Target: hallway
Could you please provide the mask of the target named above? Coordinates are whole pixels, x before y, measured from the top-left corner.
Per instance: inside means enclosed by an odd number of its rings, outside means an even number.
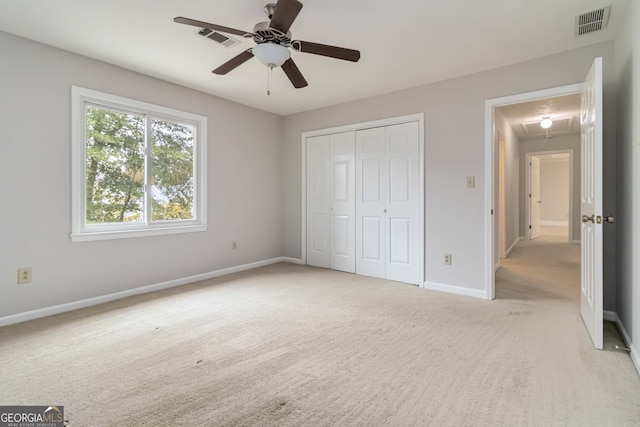
[[[555,307],[576,320],[579,334],[588,334],[580,316],[580,245],[567,242],[566,229],[561,227],[542,227],[540,239],[526,240],[518,243],[508,258],[501,260],[501,267],[496,273],[496,300],[521,300],[537,307]],[[604,321],[604,351],[614,351],[622,356],[627,354],[614,349],[616,345],[626,347],[614,322]],[[563,325],[548,325],[558,331]]]

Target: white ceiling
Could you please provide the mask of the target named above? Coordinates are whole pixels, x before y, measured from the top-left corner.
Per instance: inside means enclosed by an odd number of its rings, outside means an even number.
[[[397,0],[392,2],[379,0],[302,0],[304,6],[291,29],[293,38],[361,50],[362,59],[356,63],[296,52],[291,54],[310,85],[306,88],[294,89],[281,70],[274,70],[270,97],[266,94],[267,68],[254,59],[242,65],[225,76],[214,75],[210,71],[254,44],[250,39],[229,50],[197,35],[197,28],[173,23],[173,17],[182,16],[248,31],[258,22],[266,20],[263,10],[266,0],[84,0],[5,0],[0,2],[0,30],[31,39],[277,114],[285,115],[395,91],[531,59],[613,39],[617,26],[625,12],[629,0]],[[609,27],[605,30],[576,38],[574,34],[575,14],[612,4]]]
[[[547,130],[550,136],[576,135],[580,133],[580,114],[581,98],[580,94],[572,94],[563,96],[526,102],[497,108],[497,109],[511,126],[519,140],[546,137],[545,129],[541,128],[540,121],[547,116],[553,121],[552,126]]]

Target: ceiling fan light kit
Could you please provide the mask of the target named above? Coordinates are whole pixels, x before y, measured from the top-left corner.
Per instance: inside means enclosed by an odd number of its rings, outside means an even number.
[[[360,52],[356,50],[298,40],[292,40],[290,28],[303,6],[298,0],[280,0],[276,3],[269,3],[263,8],[270,21],[260,22],[254,26],[253,32],[247,32],[233,28],[182,17],[174,17],[174,22],[240,36],[253,39],[256,44],[252,49],[247,49],[212,71],[214,74],[223,75],[228,73],[255,56],[260,62],[271,69],[281,67],[295,88],[301,88],[309,85],[291,57],[290,48],[299,52],[324,56],[347,61],[356,62],[360,59]]]
[[[252,50],[253,55],[263,64],[271,68],[282,66],[291,56],[290,52],[285,46],[273,43],[267,42],[256,45]]]

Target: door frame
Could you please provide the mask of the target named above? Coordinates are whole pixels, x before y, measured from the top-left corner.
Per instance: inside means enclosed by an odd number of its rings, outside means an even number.
[[[310,137],[326,135],[351,131],[402,124],[410,122],[418,122],[419,134],[418,138],[419,148],[419,215],[420,221],[418,225],[419,231],[419,250],[418,259],[420,275],[419,280],[419,286],[424,288],[425,276],[425,192],[424,149],[425,144],[424,117],[424,113],[413,114],[382,119],[308,131],[301,132],[301,263],[306,264],[307,256],[306,213],[307,191],[307,170],[306,166],[307,148],[306,140]]]
[[[495,158],[498,162],[497,169],[497,178],[498,182],[496,184],[498,192],[497,197],[497,206],[494,212],[497,216],[498,230],[497,239],[498,237],[498,250],[495,262],[495,270],[497,271],[500,267],[500,260],[506,257],[507,250],[505,237],[506,233],[506,188],[505,184],[506,178],[506,166],[505,137],[500,130],[496,130],[496,147],[495,145],[496,154]]]
[[[499,107],[531,101],[572,94],[581,93],[584,85],[583,83],[567,85],[490,99],[485,101],[485,211],[484,219],[485,227],[484,237],[485,241],[485,258],[484,263],[485,267],[484,288],[485,298],[491,300],[495,299],[495,249],[496,241],[494,221],[495,197],[495,166],[494,162],[495,128],[495,109]]]
[[[531,193],[530,170],[530,161],[531,157],[548,155],[553,154],[569,154],[569,175],[568,179],[569,185],[569,209],[568,232],[567,241],[573,244],[573,222],[574,208],[573,204],[574,190],[574,149],[557,149],[559,150],[554,150],[530,152],[525,152],[525,166],[529,172],[525,175],[526,183],[525,187],[527,195]],[[529,200],[529,205],[527,209],[525,209],[525,228],[529,224],[531,224],[530,211],[531,213],[531,200]],[[530,230],[528,233],[528,240],[530,240]]]

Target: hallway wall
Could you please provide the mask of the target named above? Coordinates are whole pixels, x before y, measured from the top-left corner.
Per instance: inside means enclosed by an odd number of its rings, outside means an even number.
[[[498,239],[502,239],[505,250],[508,251],[519,239],[520,232],[519,227],[519,208],[519,195],[520,185],[519,164],[520,142],[516,134],[501,113],[499,107],[495,111],[495,131],[500,133],[504,139],[504,147],[505,169],[504,175],[505,211],[505,231],[504,235],[500,236],[499,227],[499,219],[496,214],[495,233],[496,231],[495,259],[499,260],[499,248]],[[495,161],[495,181],[496,186],[494,194],[498,194],[499,185],[498,180],[498,159],[496,156]]]
[[[540,164],[540,194],[541,198],[540,225],[564,225],[568,226],[570,211],[569,197],[570,189],[570,182],[569,178],[570,168],[569,160],[551,160],[543,159]]]

